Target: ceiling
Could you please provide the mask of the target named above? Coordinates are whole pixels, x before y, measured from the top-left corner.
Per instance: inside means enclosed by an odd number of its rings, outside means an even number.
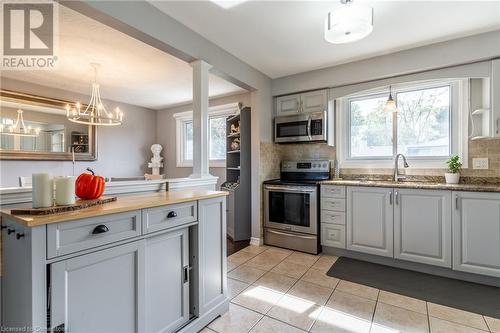
[[[366,4],[374,8],[374,30],[366,39],[350,44],[336,45],[326,42],[323,37],[324,21],[328,12],[341,6],[340,1],[214,1],[149,1],[155,6],[167,14],[270,77],[275,78],[362,59],[442,41],[494,30],[500,29],[500,1],[368,1],[356,0],[353,2]]]
[[[159,109],[192,101],[192,69],[189,64],[159,50],[149,46],[120,32],[69,9],[59,5],[59,46],[57,68],[50,71],[3,71],[1,76],[83,94],[90,94],[93,72],[90,63],[95,62],[101,64],[97,78],[101,88],[101,94],[103,98],[153,109]],[[244,90],[214,75],[210,75],[209,93],[211,97],[228,95],[243,92]]]

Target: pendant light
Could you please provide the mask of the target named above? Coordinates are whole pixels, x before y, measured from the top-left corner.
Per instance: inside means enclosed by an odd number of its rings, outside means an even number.
[[[2,124],[0,124],[0,134],[16,136],[33,137],[37,137],[40,132],[40,128],[33,128],[30,126],[26,126],[24,122],[23,115],[23,110],[19,109],[17,111],[17,118],[16,123],[11,126],[6,127]]]
[[[94,81],[92,84],[92,89],[90,101],[83,111],[82,107],[79,101],[72,107],[68,104],[66,107],[67,117],[69,121],[82,124],[100,126],[114,126],[122,124],[123,116],[123,112],[120,111],[118,107],[112,112],[107,110],[101,99],[100,92],[100,86],[97,81],[97,72],[100,64],[92,63],[91,66],[94,71]]]
[[[392,96],[392,92],[391,87],[390,85],[390,90],[388,99],[385,105],[384,110],[386,112],[398,112],[398,109],[395,101]]]
[[[362,39],[369,35],[373,30],[373,8],[362,5],[356,5],[352,4],[353,0],[340,0],[342,7],[331,12],[329,12],[325,23],[325,28],[324,37],[326,41],[336,44],[340,44],[354,42]]]

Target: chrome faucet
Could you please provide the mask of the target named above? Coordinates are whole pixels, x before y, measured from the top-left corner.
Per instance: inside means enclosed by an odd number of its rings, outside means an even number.
[[[393,180],[396,182],[406,179],[406,176],[402,175],[399,174],[399,167],[398,162],[400,157],[404,158],[403,159],[404,164],[404,168],[408,168],[409,167],[409,163],[408,165],[406,158],[403,154],[397,154],[394,161],[394,176]]]

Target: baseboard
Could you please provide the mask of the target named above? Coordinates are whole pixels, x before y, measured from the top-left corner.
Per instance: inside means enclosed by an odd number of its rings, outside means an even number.
[[[250,241],[250,245],[254,245],[259,246],[263,245],[263,239],[258,237],[251,237]]]

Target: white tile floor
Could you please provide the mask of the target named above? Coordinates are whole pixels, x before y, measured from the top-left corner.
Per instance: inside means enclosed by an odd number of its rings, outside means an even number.
[[[465,332],[493,332],[500,333],[500,320],[380,290],[370,287],[330,277],[325,274],[337,258],[333,256],[320,255],[316,256],[267,246],[250,246],[228,257],[228,289],[231,300],[229,312],[215,320],[201,332],[206,333],[252,333],[349,332],[353,333],[362,332],[372,333],[421,332],[442,333]]]

